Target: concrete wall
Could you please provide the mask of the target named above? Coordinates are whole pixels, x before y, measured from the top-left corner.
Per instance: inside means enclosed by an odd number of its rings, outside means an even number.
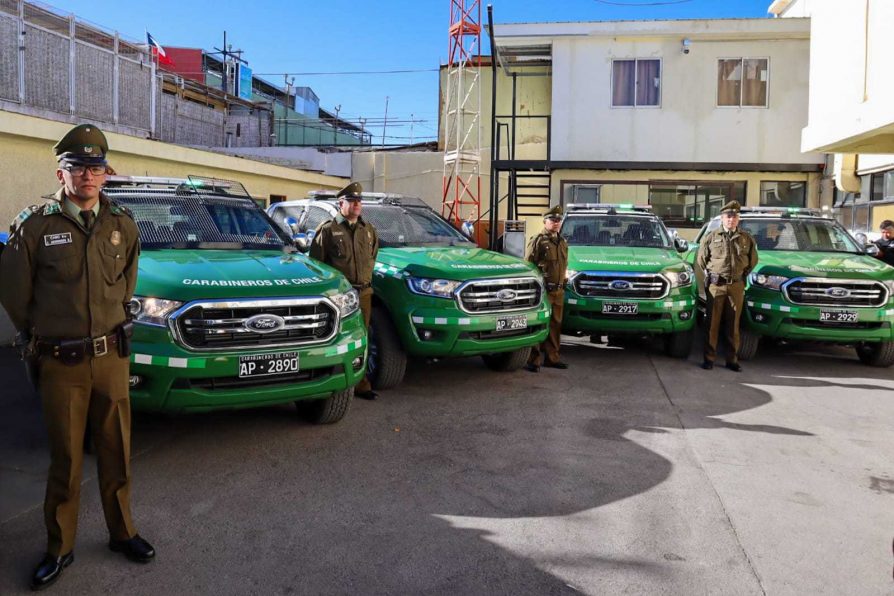
[[[807,15],[811,16],[809,119],[802,136],[802,149],[806,151],[822,151],[844,153],[894,153],[894,79],[891,75],[891,58],[894,54],[894,37],[890,34],[894,21],[894,3],[889,0],[796,0],[792,2],[777,2],[773,4],[782,16]]]
[[[681,54],[681,36],[555,39],[553,45],[553,160],[768,163],[822,163],[822,155],[801,153],[800,131],[806,123],[809,52],[809,40],[770,40],[700,39],[698,31],[692,31],[689,55]],[[769,58],[769,91],[768,108],[716,107],[718,59],[730,57]],[[612,60],[631,58],[661,59],[661,107],[616,108],[611,106]]]
[[[244,147],[240,148],[212,147],[206,147],[211,151],[229,154],[274,164],[320,172],[326,175],[351,178],[351,171],[352,153],[345,151],[323,151],[310,147]]]

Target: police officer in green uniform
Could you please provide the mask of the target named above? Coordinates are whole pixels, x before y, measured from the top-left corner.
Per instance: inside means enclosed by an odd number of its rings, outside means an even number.
[[[343,273],[359,294],[360,308],[366,325],[369,326],[371,315],[373,290],[371,285],[374,266],[379,247],[378,235],[373,225],[362,218],[362,186],[358,183],[351,183],[337,193],[340,213],[330,220],[322,223],[317,229],[310,248],[310,256],[331,266]],[[355,388],[355,396],[374,401],[377,397],[366,374]]]
[[[744,301],[745,279],[757,264],[758,258],[756,243],[750,234],[738,228],[740,205],[734,200],[725,204],[721,210],[721,227],[705,235],[701,242],[697,256],[698,267],[705,272],[705,284],[707,303],[708,331],[705,339],[703,368],[708,370],[713,368],[721,325],[726,339],[726,368],[740,373],[741,367],[738,361],[739,335],[739,325]]]
[[[569,366],[559,359],[560,340],[564,299],[564,286],[566,279],[568,256],[568,243],[559,233],[563,214],[561,206],[556,206],[544,214],[544,229],[529,242],[527,260],[536,265],[542,272],[549,302],[553,308],[549,324],[549,334],[541,345],[532,347],[529,359],[525,369],[531,372],[539,372],[543,355],[543,366],[566,370]]]
[[[135,288],[139,247],[138,228],[130,215],[100,192],[105,180],[107,143],[104,134],[93,125],[79,125],[68,132],[53,148],[58,161],[57,178],[62,186],[48,202],[25,209],[12,224],[9,244],[0,259],[0,300],[21,336],[31,337],[24,354],[37,368],[36,378],[49,438],[50,462],[44,508],[48,538],[47,553],[32,576],[32,588],[41,590],[57,580],[65,567],[72,563],[77,526],[85,429],[89,426],[96,453],[101,500],[110,537],[109,548],[137,562],[150,562],[155,550],[136,533],[130,510],[131,474],[130,470],[129,331],[127,307]]]

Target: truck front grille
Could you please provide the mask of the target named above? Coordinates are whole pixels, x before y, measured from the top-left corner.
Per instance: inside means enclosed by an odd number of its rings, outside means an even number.
[[[202,301],[189,304],[172,317],[172,323],[178,343],[189,350],[224,350],[297,346],[326,342],[336,333],[339,320],[338,313],[330,302],[321,297],[308,298],[234,301]]]
[[[463,311],[474,314],[491,313],[524,310],[536,307],[541,301],[542,289],[541,285],[535,277],[524,277],[522,278],[501,278],[469,281],[462,285],[457,294],[459,306]]]
[[[669,281],[660,274],[639,274],[619,272],[585,271],[575,276],[573,284],[574,290],[581,296],[597,298],[605,298],[621,300],[628,299],[639,299],[656,300],[665,297],[669,291]]]
[[[794,304],[816,306],[847,307],[880,307],[888,302],[888,290],[883,284],[874,281],[814,278],[796,278],[783,284],[783,291],[786,299]]]

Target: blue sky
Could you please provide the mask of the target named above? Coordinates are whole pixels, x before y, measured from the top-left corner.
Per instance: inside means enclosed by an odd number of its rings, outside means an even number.
[[[435,70],[447,58],[450,0],[389,0],[369,1],[329,0],[325,2],[301,0],[216,1],[160,0],[136,3],[117,0],[49,0],[54,7],[111,30],[117,30],[123,37],[142,42],[147,29],[161,45],[196,47],[208,50],[222,45],[224,30],[234,49],[241,49],[254,72],[277,84],[283,84],[283,73],[342,73],[350,71]],[[342,118],[383,119],[387,95],[389,120],[425,119],[413,126],[412,135],[416,141],[433,139],[437,126],[437,73],[432,71],[397,74],[327,75],[295,74],[295,85],[312,87],[327,110],[340,104]],[[764,18],[771,0],[683,0],[599,0],[493,0],[495,23],[522,22],[743,17]],[[409,124],[387,127],[388,142],[409,142],[411,133]],[[482,5],[482,21],[486,21],[486,0]],[[381,129],[370,128],[380,140]],[[485,54],[490,50],[483,39]]]

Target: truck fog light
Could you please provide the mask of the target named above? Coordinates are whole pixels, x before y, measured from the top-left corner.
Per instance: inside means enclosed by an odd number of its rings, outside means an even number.
[[[684,311],[679,314],[680,319],[685,321],[690,319],[692,314],[691,311]]]
[[[421,338],[424,340],[431,340],[433,337],[433,332],[430,330],[422,330],[420,334]]]
[[[358,356],[353,359],[351,363],[354,371],[358,371],[362,368],[363,362],[363,358]]]
[[[765,322],[766,318],[764,314],[760,313],[756,313],[752,316],[756,322]]]
[[[136,388],[140,386],[143,382],[143,378],[138,375],[129,375],[129,385],[131,389]]]

